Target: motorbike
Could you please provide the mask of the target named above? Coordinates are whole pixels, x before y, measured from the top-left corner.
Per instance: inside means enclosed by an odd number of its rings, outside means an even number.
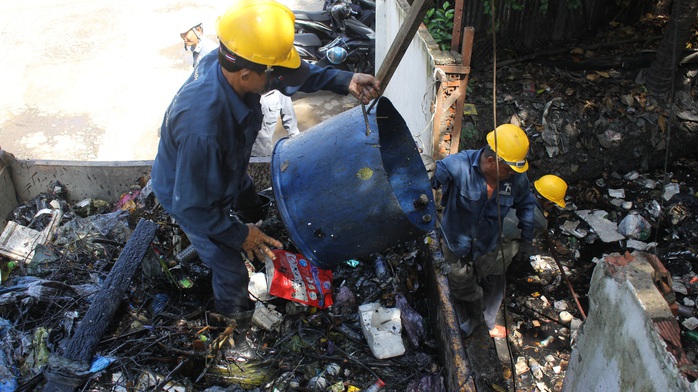
[[[301,58],[322,67],[330,65],[335,68],[349,71],[373,74],[375,70],[375,41],[372,39],[358,39],[341,36],[325,45],[319,40],[315,34],[307,33],[303,34],[296,34],[294,40],[294,44]]]
[[[369,27],[375,30],[375,15],[376,5],[375,0],[352,0],[350,5],[353,12],[352,12],[355,18]],[[323,7],[323,10],[327,10],[331,8],[338,0],[325,0]]]
[[[327,0],[323,11],[312,11],[294,10],[295,20],[295,27],[296,33],[301,34],[311,33],[317,35],[320,40],[325,44],[335,39],[338,35],[343,34],[353,38],[366,38],[374,33],[372,26],[375,20],[375,2],[372,0],[355,0],[369,3],[373,3],[374,9],[363,10],[357,5],[346,0]],[[358,15],[363,15],[363,20],[356,17]],[[356,11],[358,8],[362,12]]]
[[[335,0],[329,11],[331,35],[320,26],[313,26],[313,28],[299,29],[294,38],[294,45],[302,58],[307,61],[322,66],[331,65],[336,68],[355,72],[374,73],[375,45],[375,35],[374,30],[355,18],[350,3],[345,0]]]

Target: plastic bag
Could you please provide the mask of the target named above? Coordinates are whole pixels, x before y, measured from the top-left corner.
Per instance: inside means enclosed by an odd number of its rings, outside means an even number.
[[[400,309],[402,322],[403,326],[410,341],[414,347],[419,347],[419,342],[425,335],[424,322],[422,316],[417,312],[408,304],[404,294],[399,293],[395,295],[396,306]]]
[[[636,212],[631,212],[619,223],[618,229],[621,234],[627,238],[630,238],[642,241],[648,239],[651,233],[651,226],[647,220],[643,216]]]
[[[348,316],[357,311],[356,303],[356,299],[354,294],[351,289],[347,286],[343,286],[339,288],[339,289],[335,297],[335,303],[333,307],[334,311],[337,315]]]
[[[332,271],[318,268],[307,260],[303,255],[281,250],[272,251],[276,256],[275,260],[267,259],[267,265],[266,269],[269,288],[269,294],[275,296],[322,309],[330,307],[333,303]]]

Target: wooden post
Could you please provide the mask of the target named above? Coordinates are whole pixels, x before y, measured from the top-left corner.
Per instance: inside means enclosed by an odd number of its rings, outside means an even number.
[[[159,227],[155,222],[141,219],[107,277],[100,291],[99,291],[69,343],[63,356],[52,356],[44,372],[44,376],[47,381],[43,389],[44,392],[54,392],[73,391],[84,382],[87,376],[98,344],[117,310],[132,278],[133,274],[145,255]]]
[[[461,30],[463,15],[463,0],[456,0],[454,7],[454,18],[452,32],[451,50],[458,51],[461,43]],[[466,65],[470,65],[469,61],[466,63],[464,59],[463,64]]]

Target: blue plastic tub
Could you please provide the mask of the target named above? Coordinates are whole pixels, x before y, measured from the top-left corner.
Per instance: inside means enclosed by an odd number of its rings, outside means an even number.
[[[435,207],[429,180],[418,150],[406,123],[387,98],[381,98],[368,116],[371,132],[367,136],[365,121],[361,107],[357,107],[323,122],[292,138],[284,138],[277,143],[273,151],[271,166],[272,185],[279,214],[294,244],[303,255],[320,268],[330,269],[343,261],[365,257],[400,243],[421,238],[434,227]]]

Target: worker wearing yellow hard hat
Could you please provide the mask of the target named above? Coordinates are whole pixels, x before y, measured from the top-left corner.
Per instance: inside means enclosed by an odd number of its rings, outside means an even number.
[[[490,279],[496,280],[496,252],[500,243],[500,226],[503,218],[513,208],[520,222],[522,243],[532,244],[534,233],[534,214],[536,203],[531,193],[529,181],[525,173],[528,168],[527,156],[529,148],[528,137],[522,129],[512,124],[505,124],[488,133],[486,137],[487,144],[483,148],[461,151],[437,161],[432,180],[432,188],[442,190],[443,215],[440,226],[442,237],[441,249],[450,268],[448,278],[451,296],[464,311],[461,329],[467,337],[483,322],[483,303],[491,303]]]
[[[549,174],[541,177],[538,180],[534,181],[534,190],[544,199],[557,205],[562,208],[566,208],[565,198],[568,186],[564,180],[556,175]]]
[[[501,246],[496,250],[497,258],[492,276],[488,281],[488,286],[486,290],[491,291],[491,295],[485,296],[483,317],[492,337],[501,338],[506,337],[506,328],[495,323],[497,313],[503,300],[505,284],[505,273],[514,259],[518,270],[523,271],[527,269],[526,263],[529,263],[533,250],[529,245],[521,242],[521,230],[518,225],[519,221],[516,211],[512,209],[505,216],[502,227],[502,239]],[[555,207],[566,208],[565,198],[568,186],[566,182],[558,176],[552,174],[548,174],[541,177],[533,183],[533,195],[536,201],[536,207],[534,211],[534,238],[546,232],[548,223],[547,216]]]
[[[295,16],[287,7],[272,0],[236,0],[217,20],[215,28],[220,42],[216,55],[210,54],[203,57],[188,79],[178,91],[166,111],[161,128],[161,138],[151,173],[153,190],[160,203],[179,225],[205,265],[211,268],[215,310],[225,317],[234,320],[240,330],[232,355],[247,356],[251,351],[246,343],[245,332],[253,312],[253,304],[248,297],[248,274],[243,257],[274,258],[272,249],[281,247],[282,243],[262,232],[254,222],[243,222],[229,212],[262,208],[262,203],[246,170],[249,164],[252,145],[261,127],[260,93],[275,89],[289,96],[298,91],[311,92],[326,90],[342,94],[351,94],[365,104],[379,95],[380,84],[372,75],[320,68],[302,61],[293,45]]]

